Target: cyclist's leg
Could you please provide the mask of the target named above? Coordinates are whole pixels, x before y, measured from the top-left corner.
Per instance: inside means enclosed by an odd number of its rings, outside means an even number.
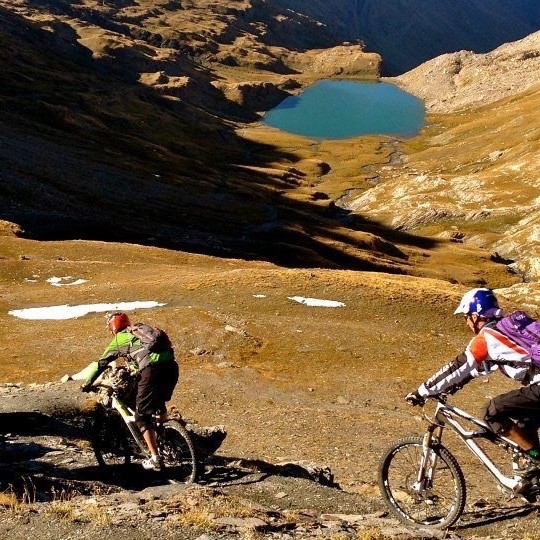
[[[178,364],[174,361],[155,364],[151,364],[141,371],[138,387],[136,409],[141,429],[143,436],[152,456],[157,458],[159,455],[155,422],[156,418],[161,419],[166,419],[166,401],[170,401],[174,389],[178,380]]]
[[[171,361],[156,365],[155,381],[156,399],[160,401],[158,410],[156,410],[156,414],[162,415],[166,415],[166,402],[170,401],[179,378],[179,368],[176,361]]]
[[[538,416],[540,412],[540,390],[538,385],[531,385],[502,394],[492,399],[488,404],[484,418],[494,431],[508,437],[519,445],[523,450],[528,451],[535,447],[538,440],[537,436],[533,437],[530,430],[517,425],[516,421],[518,422],[532,417],[533,418]]]
[[[540,419],[536,418],[525,417],[518,422],[518,426],[523,432],[525,436],[533,445],[536,449],[540,446],[540,442],[538,433]]]
[[[153,371],[152,376],[152,396],[151,405],[147,406],[147,410],[152,410],[152,414],[158,423],[163,423],[167,418],[167,411],[166,402],[170,401],[175,387],[178,381],[179,375],[179,370],[177,362],[175,361],[156,364],[152,366]]]
[[[136,411],[137,423],[152,456],[158,456],[158,451],[156,437],[154,417],[157,407],[159,407],[159,402],[156,406],[155,378],[156,379],[154,367],[149,365],[140,372],[140,376],[137,388],[136,403]]]

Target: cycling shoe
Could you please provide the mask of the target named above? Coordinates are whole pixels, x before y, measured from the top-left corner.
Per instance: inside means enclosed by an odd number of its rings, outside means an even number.
[[[512,467],[514,475],[524,478],[529,478],[536,475],[540,475],[540,460],[522,454],[515,457],[513,461]]]
[[[152,457],[146,459],[142,461],[142,465],[144,469],[149,470],[159,471],[163,470],[164,467],[163,460],[161,457],[152,456]]]

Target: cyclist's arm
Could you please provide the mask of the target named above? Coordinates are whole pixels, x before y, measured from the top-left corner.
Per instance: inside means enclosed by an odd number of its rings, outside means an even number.
[[[482,366],[482,371],[487,370],[487,361],[489,360],[488,347],[483,333],[478,333],[469,343],[464,352],[457,356],[454,360],[450,362],[419,387],[418,393],[421,397],[425,397],[438,394],[444,392],[452,392],[461,387],[472,379],[480,374],[479,366]]]
[[[107,367],[110,363],[118,358],[129,354],[133,337],[128,332],[118,332],[107,347],[97,362],[94,371],[90,373],[84,384],[85,386],[92,384]]]
[[[461,387],[478,375],[477,365],[475,360],[470,357],[465,351],[445,365],[418,388],[418,394],[423,397],[439,394],[443,392],[450,392],[458,387]]]

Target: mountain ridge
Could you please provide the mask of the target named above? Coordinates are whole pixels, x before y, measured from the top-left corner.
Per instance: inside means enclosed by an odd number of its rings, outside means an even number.
[[[384,75],[396,75],[408,71],[430,59],[445,53],[466,49],[478,52],[486,52],[506,42],[514,41],[540,29],[540,7],[532,0],[440,0],[434,3],[427,0],[342,0],[333,1],[331,10],[323,0],[278,0],[277,5],[309,14],[335,30],[337,39],[348,40],[361,39],[369,50],[376,52],[383,57]]]
[[[99,3],[88,0],[79,4],[42,2],[38,6],[19,0],[2,7],[2,41],[17,54],[3,59],[3,104],[9,112],[4,121],[6,137],[2,150],[11,183],[0,217],[10,224],[4,230],[37,238],[76,237],[132,241],[217,254],[266,259],[290,266],[323,266],[440,276],[436,263],[425,263],[441,247],[449,256],[484,267],[494,248],[510,261],[516,256],[515,248],[501,247],[479,231],[475,242],[488,252],[471,258],[470,248],[452,244],[452,232],[445,230],[437,237],[416,238],[403,223],[425,222],[397,216],[402,232],[382,219],[386,202],[374,213],[361,206],[362,197],[374,198],[383,188],[372,184],[380,183],[391,160],[391,174],[400,175],[400,161],[408,161],[415,151],[407,142],[368,137],[352,158],[355,142],[323,143],[314,149],[307,140],[274,133],[252,123],[264,109],[323,75],[378,80],[381,59],[358,44],[337,45],[329,49],[291,50],[264,39],[288,39],[277,27],[303,24],[328,38],[329,27],[302,13],[274,5],[268,13],[280,22],[268,38],[269,20],[257,17],[268,7],[266,3],[238,0],[225,8],[217,3],[195,2],[189,8],[158,2]],[[482,57],[514,71],[516,82],[536,59],[535,42],[514,53],[489,53]],[[513,277],[503,267],[484,270],[502,285],[535,272],[534,258],[527,257]],[[480,96],[479,83],[494,84],[495,76],[472,78],[468,95]],[[513,153],[495,146],[490,154],[499,166]],[[443,228],[453,213],[430,208]],[[422,74],[417,81],[431,80],[435,95],[441,86],[431,74]],[[339,4],[334,13],[344,20],[351,4]],[[462,279],[463,272],[446,266],[448,279]],[[427,131],[421,145],[445,138]],[[523,87],[517,85],[507,91],[518,96]],[[109,227],[109,215],[117,216],[115,227]]]

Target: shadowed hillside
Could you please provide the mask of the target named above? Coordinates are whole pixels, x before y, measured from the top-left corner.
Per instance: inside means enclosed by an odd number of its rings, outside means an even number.
[[[321,76],[377,79],[381,58],[353,45],[314,50],[286,49],[293,33],[279,30],[293,23],[303,30],[313,27],[326,31],[314,18],[268,12],[281,23],[273,26],[263,17],[265,5],[240,0],[225,7],[201,0],[188,5],[157,2],[29,2],[22,0],[0,7],[0,38],[3,48],[13,52],[0,58],[2,108],[8,112],[2,117],[1,154],[7,186],[0,208],[5,230],[39,240],[79,238],[142,243],[202,253],[267,260],[288,266],[343,268],[413,274],[476,283],[491,279],[502,285],[517,279],[490,253],[457,246],[447,239],[431,239],[393,230],[346,208],[342,199],[373,188],[373,167],[396,166],[406,158],[401,142],[384,137],[367,137],[351,141],[319,142],[266,130],[258,124],[245,124],[289,94]],[[463,265],[480,267],[484,275],[480,279],[463,271]],[[271,33],[273,44],[264,42]]]
[[[540,6],[536,0],[438,0],[434,2],[429,0],[338,0],[330,3],[320,0],[276,0],[273,5],[305,14],[323,22],[334,34],[337,40],[362,40],[369,50],[379,53],[383,59],[384,73],[394,75],[403,73],[438,55],[464,49],[479,52],[486,52],[504,43],[522,38],[540,28]]]
[[[208,84],[211,71],[182,56],[177,67],[190,75],[197,90],[190,93],[188,99],[172,99],[158,93],[154,88],[133,83],[125,68],[117,69],[114,62],[130,67],[127,58],[99,58],[78,42],[69,27],[55,19],[46,23],[29,21],[2,9],[2,46],[14,53],[0,59],[3,81],[1,93],[4,110],[2,156],[9,190],[1,203],[1,218],[18,224],[26,236],[42,239],[86,238],[142,242],[204,252],[267,258],[287,264],[339,266],[400,271],[407,256],[387,242],[379,242],[379,255],[373,255],[373,235],[359,233],[348,242],[353,251],[346,253],[340,246],[341,223],[325,208],[315,207],[308,201],[291,201],[285,195],[304,181],[304,173],[294,168],[295,157],[270,146],[242,140],[228,120],[212,114],[212,95],[219,92]],[[199,104],[208,90],[208,105],[203,109]],[[222,108],[227,99],[220,97]]]

